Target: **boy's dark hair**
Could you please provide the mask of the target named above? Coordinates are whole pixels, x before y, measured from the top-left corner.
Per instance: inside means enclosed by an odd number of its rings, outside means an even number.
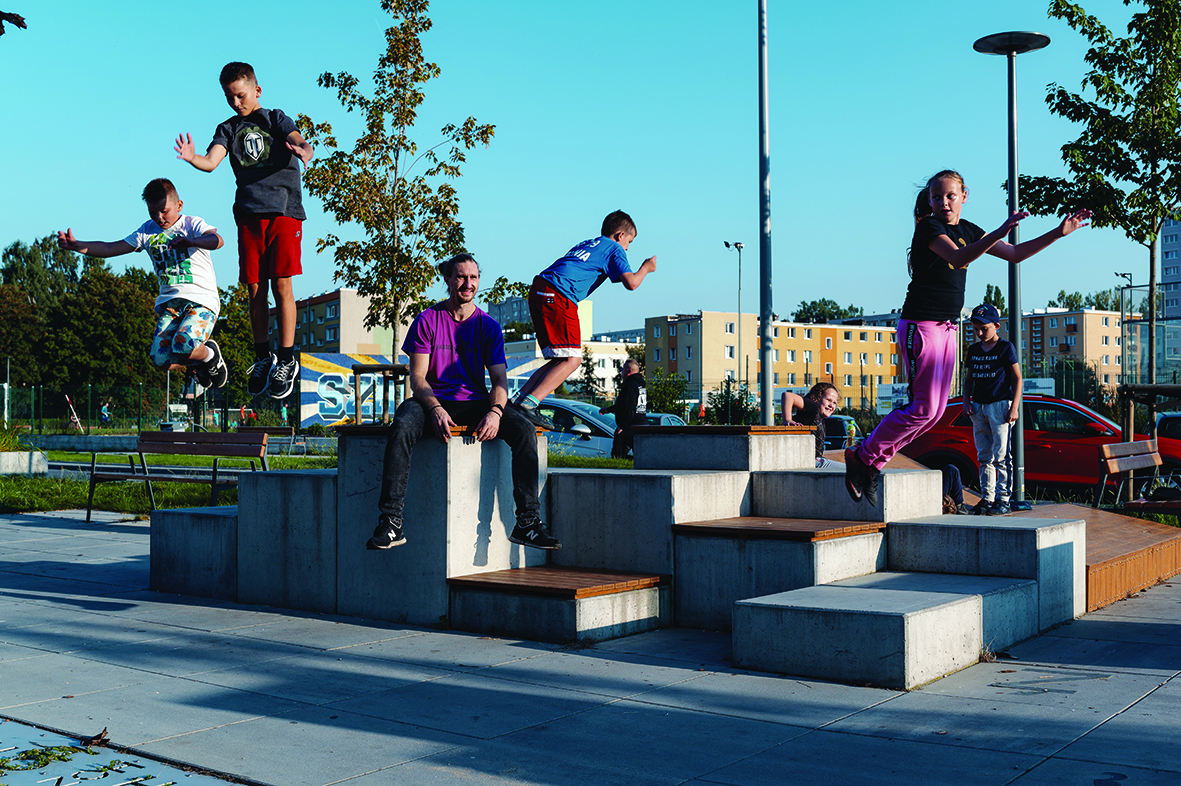
[[[637,229],[632,219],[628,214],[621,210],[617,210],[607,215],[602,223],[601,236],[611,237],[620,232],[624,232],[628,234],[637,235]]]
[[[168,198],[179,201],[179,195],[172,182],[165,178],[157,178],[150,181],[143,190],[142,194],[142,198],[145,203],[149,205]]]
[[[437,266],[439,272],[445,280],[449,279],[458,264],[464,262],[470,262],[476,264],[478,271],[480,266],[473,256],[465,252],[457,254],[450,258],[439,263]]]
[[[257,84],[257,82],[254,70],[250,64],[242,62],[230,62],[221,69],[219,78],[220,84],[224,87],[240,79],[245,79],[254,84]]]

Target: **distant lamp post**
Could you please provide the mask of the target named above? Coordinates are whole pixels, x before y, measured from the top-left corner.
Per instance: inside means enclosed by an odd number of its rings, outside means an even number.
[[[1050,43],[1050,37],[1034,32],[1004,32],[983,37],[974,42],[973,47],[978,53],[1007,56],[1008,65],[1008,165],[1008,207],[1011,214],[1019,209],[1017,138],[1016,55],[1042,49]],[[1017,263],[1009,263],[1009,333],[1020,365],[1023,354],[1020,341],[1022,313],[1019,269]],[[1020,412],[1012,440],[1013,480],[1013,499],[1024,503],[1024,414]],[[1015,224],[1009,234],[1009,242],[1015,246],[1019,241],[1019,229]]]
[[[1128,360],[1127,349],[1128,337],[1126,323],[1131,311],[1130,303],[1125,303],[1125,294],[1133,288],[1133,278],[1132,273],[1114,272],[1117,277],[1125,279],[1127,283],[1120,286],[1120,373],[1119,378],[1121,383],[1125,383],[1128,372],[1127,368]],[[1124,440],[1132,440],[1131,429],[1126,429],[1124,436]]]
[[[738,335],[737,344],[737,378],[739,387],[741,390],[742,376],[742,366],[743,358],[741,350],[742,345],[741,340],[742,332],[741,327],[742,305],[742,289],[741,266],[743,243],[737,242],[724,241],[725,248],[737,250],[738,256],[738,312],[737,331]]]

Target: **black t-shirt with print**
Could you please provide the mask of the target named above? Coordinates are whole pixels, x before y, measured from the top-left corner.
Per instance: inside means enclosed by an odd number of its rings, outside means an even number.
[[[909,285],[901,317],[910,321],[958,321],[964,300],[967,267],[956,270],[947,262],[930,250],[929,244],[937,235],[946,235],[958,247],[964,247],[982,238],[986,233],[978,226],[962,219],[955,225],[948,225],[929,215],[916,224],[911,250],[912,279]]]
[[[998,401],[1010,401],[1014,398],[1013,381],[1010,373],[1013,366],[1017,364],[1016,350],[1012,343],[1003,339],[998,339],[997,344],[989,351],[984,351],[982,343],[976,343],[967,348],[965,362],[971,382],[971,401],[980,404],[986,404]]]
[[[212,142],[226,148],[237,182],[234,206],[234,218],[239,221],[248,216],[287,216],[302,221],[306,218],[302,203],[299,158],[286,147],[288,133],[297,130],[294,121],[280,110],[260,108],[246,117],[235,116],[217,126]]]
[[[820,411],[818,402],[805,396],[803,407],[797,409],[792,417],[794,422],[812,426],[816,426],[815,437],[815,453],[818,458],[824,454],[826,434],[825,419]]]

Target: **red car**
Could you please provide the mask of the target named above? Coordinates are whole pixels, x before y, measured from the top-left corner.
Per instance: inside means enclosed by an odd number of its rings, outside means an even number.
[[[1123,441],[1120,428],[1112,421],[1077,402],[1048,396],[1030,395],[1024,397],[1025,480],[1029,484],[1064,484],[1095,487],[1100,477],[1098,446]],[[966,486],[979,478],[979,468],[970,418],[963,411],[962,398],[955,398],[949,402],[946,412],[935,426],[900,451],[932,469],[954,464],[959,468]],[[1181,469],[1181,439],[1158,438],[1158,450],[1164,462],[1159,474],[1166,475]],[[1149,438],[1143,434],[1136,434],[1136,440]]]

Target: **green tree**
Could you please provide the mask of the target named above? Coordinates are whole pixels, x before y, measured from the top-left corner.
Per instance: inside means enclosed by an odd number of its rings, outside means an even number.
[[[1085,206],[1091,210],[1095,227],[1116,227],[1149,250],[1149,306],[1155,306],[1157,240],[1164,221],[1176,214],[1181,187],[1181,9],[1177,0],[1144,0],[1128,22],[1128,37],[1117,37],[1095,17],[1068,0],[1051,0],[1049,16],[1066,21],[1092,44],[1083,58],[1090,69],[1084,77],[1080,94],[1051,83],[1046,100],[1053,113],[1083,126],[1080,137],[1062,146],[1062,157],[1070,176],[1063,178],[1022,176],[1022,197],[1029,210],[1040,215],[1064,215]],[[1149,307],[1149,381],[1155,381],[1155,307]]]
[[[793,315],[793,321],[800,323],[823,323],[831,320],[855,318],[865,315],[863,308],[852,305],[845,308],[840,307],[837,302],[830,299],[821,299],[813,301],[801,301]]]
[[[995,306],[1002,317],[1007,317],[1008,313],[1004,295],[1000,287],[988,284],[985,291],[984,302]]]
[[[506,342],[523,340],[524,335],[530,335],[534,333],[534,328],[531,322],[513,321],[503,325],[504,339]]]
[[[1046,303],[1048,308],[1063,308],[1072,311],[1081,310],[1085,304],[1085,297],[1079,292],[1068,293],[1061,289],[1056,298],[1050,300]]]
[[[55,236],[50,235],[34,241],[30,246],[18,240],[4,249],[0,266],[0,280],[5,284],[13,284],[22,288],[36,307],[44,311],[56,307],[61,301],[65,294],[78,284],[80,276],[79,263],[82,258],[74,252],[59,248]]]
[[[1084,303],[1085,307],[1092,308],[1097,310],[1114,311],[1120,311],[1119,292],[1118,288],[1108,290],[1099,290],[1087,296]]]
[[[717,424],[736,424],[740,425],[753,424],[759,421],[759,407],[756,397],[752,395],[746,383],[739,385],[732,379],[725,378],[717,389],[707,394],[706,422]]]
[[[596,374],[595,360],[592,352],[588,346],[582,346],[582,357],[579,376],[570,383],[577,395],[585,396],[593,401],[603,397],[603,382]]]
[[[15,385],[31,385],[40,383],[41,365],[38,361],[38,348],[41,343],[43,333],[42,314],[30,301],[28,294],[16,284],[0,284],[0,358],[8,361],[8,381]]]
[[[229,375],[226,389],[229,407],[239,407],[251,400],[246,390],[248,368],[254,361],[254,348],[249,313],[249,297],[246,287],[240,283],[235,283],[230,289],[220,289],[221,307],[217,326],[214,334],[228,367]]]
[[[452,181],[460,176],[466,151],[478,144],[488,145],[494,133],[494,126],[478,124],[471,116],[458,125],[444,124],[440,141],[421,152],[410,135],[425,95],[423,86],[441,73],[437,65],[424,59],[420,36],[431,29],[427,0],[381,0],[381,8],[396,20],[386,31],[386,48],[373,75],[373,95],[362,94],[359,79],[346,72],[322,74],[317,81],[322,88],[333,89],[346,112],[358,112],[365,120],[364,131],[349,151],[339,148],[331,126],[301,115],[297,124],[308,141],[331,152],[310,165],[304,176],[306,191],[324,200],[324,207],[341,224],[356,223],[364,230],[364,240],[346,240],[332,233],[317,240],[317,251],[332,249],[337,270],[334,278],[371,299],[365,326],[390,325],[394,330],[394,348],[400,345],[401,324],[421,309],[425,292],[436,279],[435,262],[464,249],[464,233],[458,218],[458,193]]]
[[[683,416],[685,411],[688,388],[688,381],[684,375],[677,373],[666,374],[663,368],[658,367],[652,377],[647,379],[647,408],[649,412],[675,414]]]

